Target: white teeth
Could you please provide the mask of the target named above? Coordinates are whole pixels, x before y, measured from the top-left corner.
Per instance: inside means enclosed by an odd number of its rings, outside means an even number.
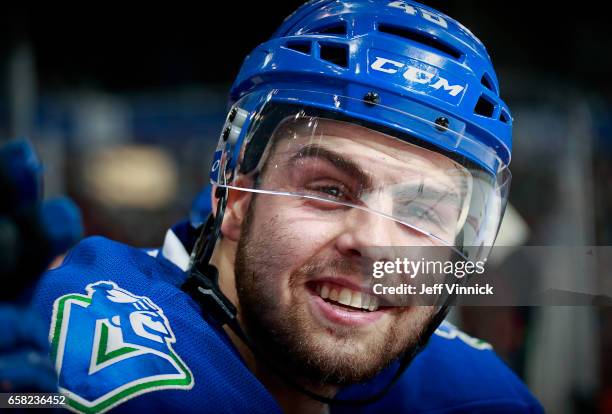
[[[369,311],[374,311],[378,309],[378,301],[376,297],[362,292],[352,290],[348,288],[337,288],[334,284],[321,283],[317,283],[316,291],[322,299],[329,299],[330,301],[337,302],[343,305],[358,309],[361,309]]]
[[[319,287],[320,285],[320,291],[319,293],[322,298],[325,299],[329,297],[329,288],[327,284],[318,284]]]
[[[359,308],[363,307],[362,306],[362,297],[361,292],[353,292],[352,295],[352,297],[349,305],[352,307]]]
[[[363,293],[361,303],[361,308],[367,310],[368,310],[369,305],[371,298],[371,296]]]
[[[370,311],[373,311],[378,309],[378,300],[377,298],[372,296],[371,299],[370,303],[368,307],[369,312]]]
[[[344,289],[341,289],[338,297],[338,302],[342,304],[347,306],[351,304],[352,293],[350,289],[346,288],[342,288]]]

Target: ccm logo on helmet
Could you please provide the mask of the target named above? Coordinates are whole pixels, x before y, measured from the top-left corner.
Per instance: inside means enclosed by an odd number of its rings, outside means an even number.
[[[418,9],[415,7],[402,1],[393,1],[388,4],[389,8],[390,7],[401,9],[406,13],[414,16],[418,13],[426,20],[447,29],[448,25],[445,19],[438,15],[426,10],[419,8]]]
[[[448,92],[449,95],[454,97],[461,93],[465,88],[465,86],[459,85],[453,85],[449,84],[448,80],[438,75],[426,71],[414,66],[410,66],[400,62],[381,57],[376,57],[374,62],[371,65],[371,69],[389,74],[396,74],[400,69],[403,70],[403,78],[410,82],[427,85],[436,90],[442,89]],[[433,82],[434,78],[438,79]]]

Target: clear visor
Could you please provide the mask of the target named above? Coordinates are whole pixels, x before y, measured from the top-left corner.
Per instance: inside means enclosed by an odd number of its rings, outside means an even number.
[[[227,160],[230,150],[238,156],[232,175],[217,174],[213,184],[227,188],[289,197],[296,209],[296,218],[307,220],[327,220],[335,225],[342,224],[347,230],[360,232],[364,244],[370,247],[389,246],[450,246],[467,260],[480,260],[486,257],[494,241],[503,214],[510,177],[508,168],[501,168],[495,175],[464,157],[457,156],[451,151],[440,150],[426,141],[401,133],[391,135],[372,124],[348,121],[333,114],[294,105],[279,111],[261,111],[252,121],[239,149],[233,152],[229,145],[220,143],[220,148],[225,148]],[[269,101],[266,105],[278,105]],[[419,122],[416,117],[411,122]]]

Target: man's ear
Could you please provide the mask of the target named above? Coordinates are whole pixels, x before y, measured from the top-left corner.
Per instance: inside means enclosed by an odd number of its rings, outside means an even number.
[[[221,227],[221,232],[224,237],[232,241],[238,241],[240,234],[243,220],[245,219],[250,203],[252,192],[228,189],[228,199]],[[250,188],[252,184],[250,179],[240,177],[235,180],[235,185],[238,187]],[[217,205],[218,199],[214,197],[215,192],[213,187],[213,213],[217,215]]]

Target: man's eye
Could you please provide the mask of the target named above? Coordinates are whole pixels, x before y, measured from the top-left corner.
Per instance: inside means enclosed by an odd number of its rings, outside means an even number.
[[[440,225],[440,220],[437,214],[429,207],[423,206],[413,203],[408,203],[408,204],[400,206],[396,212],[400,217],[404,217],[408,222],[412,219],[416,219],[420,221],[426,221],[436,225]]]
[[[320,179],[318,180],[313,180],[304,186],[305,190],[313,195],[330,200],[339,201],[354,201],[355,198],[350,188],[343,183],[336,180],[328,179]]]
[[[428,219],[435,218],[432,216],[434,215],[430,213],[428,209],[420,207],[414,207],[413,210],[414,213],[417,217],[422,218]]]
[[[328,185],[326,186],[320,186],[313,188],[316,191],[334,198],[343,198],[345,194],[344,191],[338,186]]]

